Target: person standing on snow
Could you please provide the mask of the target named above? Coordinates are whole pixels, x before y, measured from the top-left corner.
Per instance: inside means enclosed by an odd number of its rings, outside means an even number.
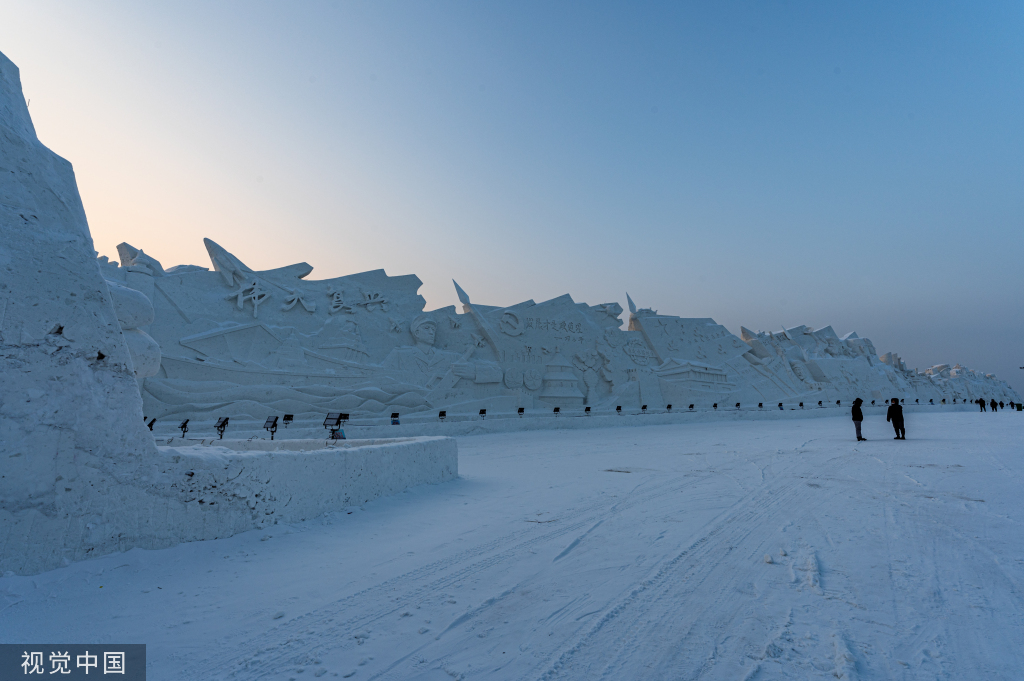
[[[997,403],[993,398],[990,402],[991,411],[994,413],[997,411]]]
[[[862,438],[861,428],[863,420],[863,414],[860,406],[864,401],[859,397],[854,400],[852,408],[852,419],[855,425],[857,441],[866,441],[866,438]]]
[[[986,403],[984,399],[980,398],[980,399],[976,400],[980,407],[980,408],[981,413],[986,411]]]
[[[898,398],[893,398],[887,412],[887,421],[892,423],[896,434],[895,439],[900,439],[905,440],[905,432],[903,411]]]

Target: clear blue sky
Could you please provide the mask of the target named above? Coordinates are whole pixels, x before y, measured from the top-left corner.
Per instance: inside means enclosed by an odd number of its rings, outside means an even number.
[[[855,330],[918,367],[958,361],[1024,385],[1024,106],[1024,5],[1018,2],[752,3],[259,3],[95,3],[5,2],[0,49],[19,65],[40,138],[74,163],[98,250],[111,256],[121,240],[142,248],[166,264],[209,264],[200,239],[208,235],[257,269],[307,260],[320,278],[377,268],[420,275],[430,308],[455,303],[453,277],[479,302],[499,305],[569,293],[580,302],[624,302],[627,289],[639,305],[682,316],[711,316],[731,329],[832,324],[840,334]]]

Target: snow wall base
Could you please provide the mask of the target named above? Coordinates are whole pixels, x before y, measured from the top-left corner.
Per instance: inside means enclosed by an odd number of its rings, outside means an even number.
[[[444,482],[458,476],[457,441],[446,437],[409,438],[334,441],[316,440],[262,441],[184,440],[181,446],[159,446],[155,455],[144,457],[143,477],[132,484],[105,486],[103,497],[108,517],[52,517],[33,509],[14,514],[0,509],[0,525],[5,531],[0,538],[0,573],[34,574],[87,558],[134,548],[160,549],[189,541],[221,538],[279,523],[296,522],[400,492],[415,485]]]

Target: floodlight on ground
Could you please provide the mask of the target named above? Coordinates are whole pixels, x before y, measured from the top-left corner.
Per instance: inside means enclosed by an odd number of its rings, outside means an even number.
[[[799,406],[802,410],[804,407],[804,403],[800,401]]]
[[[763,403],[758,403],[758,407],[759,409],[763,408]]]
[[[641,411],[642,413],[646,414],[647,410],[647,406],[645,403],[643,406],[642,404]]]
[[[589,407],[585,407],[585,415],[589,416],[591,413],[591,407],[587,406]]]
[[[667,406],[666,404],[666,410],[667,412],[671,412],[672,408],[672,404],[668,404]]]
[[[399,418],[400,414],[397,412],[393,412],[391,415],[391,425],[400,425],[400,421]]]
[[[525,408],[521,407],[519,407],[518,410],[518,414],[521,419],[523,417],[525,412]]]
[[[188,431],[188,427],[189,419],[186,419],[180,423],[178,427],[182,433],[182,439]]]
[[[934,405],[934,401],[933,399],[929,399],[929,404],[930,404]]]
[[[823,402],[819,400],[818,402],[818,406],[821,407],[823,406]]]
[[[616,406],[615,410],[617,414],[617,415],[621,415],[622,407],[620,406]]]
[[[347,416],[340,413],[330,413],[327,415],[323,424],[325,428],[330,430],[330,439],[345,439],[344,433],[342,432],[339,438],[338,433],[341,428],[341,424],[343,420],[342,416]]]
[[[224,430],[225,431],[228,425],[229,417],[222,417],[215,423],[215,429],[218,431],[219,439],[223,439]]]
[[[781,403],[778,403],[778,408],[779,410],[783,410],[783,403],[779,402]]]
[[[266,419],[264,425],[264,429],[271,433],[271,440],[274,440],[274,435],[278,428],[278,416],[271,416]]]
[[[718,403],[713,403],[713,409],[716,410],[717,410]]]
[[[688,409],[690,410],[688,411],[693,411],[695,406],[694,404],[689,404]]]
[[[556,418],[560,413],[560,407],[554,407],[553,412]]]
[[[294,415],[290,414],[284,414],[283,417],[283,422],[285,427],[287,428],[289,424],[293,422],[294,418]]]
[[[740,409],[741,405],[741,403],[737,402],[735,405],[735,407],[737,410]]]
[[[919,399],[915,399],[915,403],[919,403]]]
[[[446,417],[446,410],[440,410],[438,414],[439,421],[444,421]]]
[[[480,409],[479,411],[479,415],[481,418],[481,420],[485,420],[486,416],[486,409]]]
[[[837,400],[836,405],[839,406],[841,405],[841,401],[839,400]]]
[[[148,422],[147,426],[150,431],[152,431],[157,419],[155,418]]]
[[[875,405],[875,400],[872,400],[871,403],[873,405]]]

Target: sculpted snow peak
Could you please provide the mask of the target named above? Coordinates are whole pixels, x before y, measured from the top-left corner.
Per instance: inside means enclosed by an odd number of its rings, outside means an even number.
[[[710,318],[678,318],[639,308],[628,296],[629,326],[623,331],[619,304],[585,305],[563,296],[539,304],[531,300],[505,308],[474,304],[465,290],[454,284],[463,307],[425,311],[417,276],[390,277],[380,270],[326,280],[309,279],[312,268],[305,263],[256,272],[220,245],[205,239],[213,270],[191,265],[165,268],[143,251],[124,243],[118,248],[122,266],[100,259],[105,278],[147,294],[157,313],[147,330],[161,346],[160,371],[141,382],[146,414],[157,417],[246,416],[260,419],[271,413],[314,414],[338,411],[367,415],[444,409],[450,413],[589,406],[594,410],[643,406],[836,401],[899,395],[905,399],[956,402],[985,395],[1018,400],[1006,384],[965,370],[913,372],[892,353],[880,358],[870,341],[852,333],[840,338],[831,327],[814,330],[802,325],[777,332],[755,332],[743,327],[739,338]]]

